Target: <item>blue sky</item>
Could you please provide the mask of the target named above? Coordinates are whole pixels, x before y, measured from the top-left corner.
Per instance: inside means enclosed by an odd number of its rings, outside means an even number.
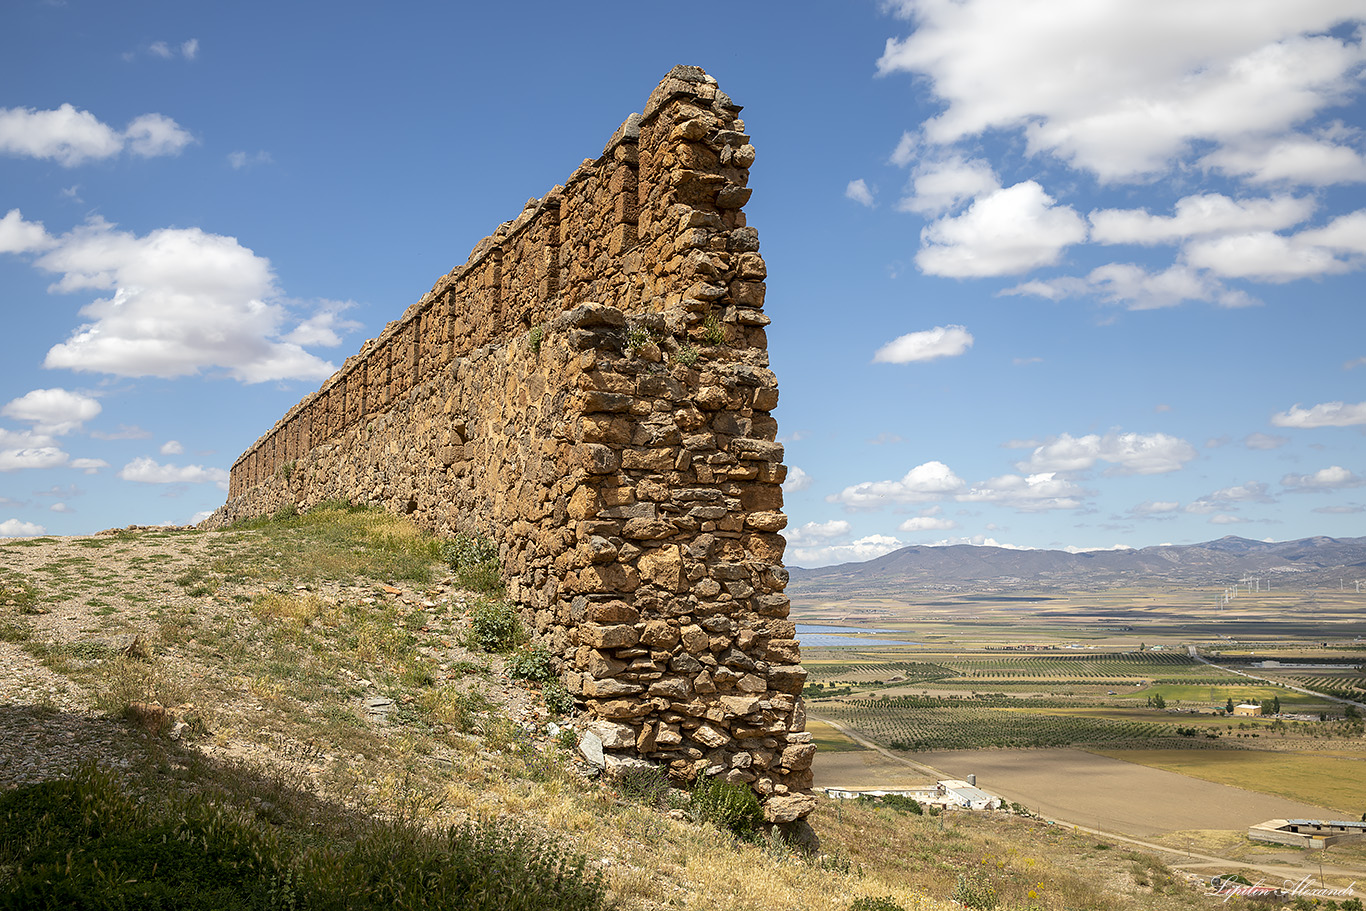
[[[0,534],[87,533],[111,526],[189,521],[222,503],[227,467],[246,446],[493,230],[592,156],[675,63],[702,65],[739,104],[758,153],[747,212],[769,267],[770,352],[783,391],[778,416],[788,462],[789,563],[805,566],[873,557],[906,544],[977,542],[1024,547],[1095,548],[1203,541],[1229,534],[1268,539],[1366,534],[1366,272],[1366,3],[1361,0],[1123,0],[904,0],[888,3],[738,3],[715,8],[658,4],[211,4],[17,0],[6,5],[0,43]]]

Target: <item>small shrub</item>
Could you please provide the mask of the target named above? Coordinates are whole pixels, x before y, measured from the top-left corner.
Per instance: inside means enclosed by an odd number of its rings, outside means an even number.
[[[674,356],[674,360],[678,363],[690,367],[696,364],[699,358],[699,353],[695,347],[685,344],[678,349]]]
[[[496,543],[489,538],[462,532],[442,545],[442,556],[456,573],[457,581],[461,587],[480,594],[495,596],[502,594],[503,588],[498,560],[498,549]]]
[[[453,570],[456,570],[492,560],[497,560],[498,552],[496,544],[487,537],[461,532],[449,541],[443,542],[441,549],[443,559],[447,561]]]
[[[421,661],[416,661],[404,666],[400,678],[404,686],[411,688],[425,688],[433,686],[437,680],[430,665]]]
[[[627,351],[633,356],[653,341],[650,331],[642,327],[633,327],[627,331],[626,345]]]
[[[506,602],[481,600],[473,605],[470,612],[470,626],[467,636],[467,642],[470,647],[490,652],[505,652],[515,647],[520,631],[520,626],[514,609]]]
[[[618,791],[624,799],[650,807],[658,808],[664,805],[670,789],[665,773],[660,768],[629,769],[618,780]]]
[[[725,344],[724,330],[715,314],[711,314],[704,321],[702,336],[702,341],[708,346],[716,347]]]
[[[564,717],[572,714],[575,709],[574,697],[559,680],[549,680],[542,686],[542,699],[548,711],[555,717]],[[571,745],[573,745],[573,734],[571,730]]]
[[[524,646],[509,656],[506,662],[507,673],[513,678],[537,682],[547,681],[555,675],[551,665],[551,654],[544,646],[534,644]]]
[[[457,573],[457,582],[463,589],[487,596],[497,597],[503,594],[504,588],[498,564],[496,560],[461,569]]]
[[[538,325],[530,330],[528,337],[528,347],[533,354],[539,354],[544,338],[544,327]]]
[[[889,794],[880,798],[880,803],[884,806],[897,811],[910,813],[914,815],[923,815],[923,809],[918,801],[912,798],[901,795]]]
[[[965,907],[987,911],[996,907],[997,901],[997,894],[993,886],[974,877],[970,878],[964,874],[959,874],[952,899]]]
[[[475,730],[478,713],[489,711],[491,704],[480,694],[468,694],[460,692],[453,687],[442,687],[424,690],[418,696],[414,704],[415,710],[427,720],[449,726],[457,732],[467,733]]]
[[[701,778],[695,785],[691,795],[690,804],[693,815],[731,833],[744,840],[753,840],[758,837],[763,821],[762,808],[755,793],[748,785],[730,783],[719,777]]]

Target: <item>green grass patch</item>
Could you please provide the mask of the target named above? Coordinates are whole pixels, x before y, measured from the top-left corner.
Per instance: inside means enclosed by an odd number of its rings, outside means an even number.
[[[808,717],[806,730],[813,735],[813,740],[821,752],[844,752],[865,750],[865,748],[827,723]]]
[[[209,568],[215,578],[238,582],[348,580],[361,577],[429,584],[442,559],[440,543],[403,519],[376,508],[333,504],[323,504],[304,514],[253,520],[232,527],[243,534],[240,547],[211,561]]]
[[[20,613],[32,610],[42,599],[42,593],[37,586],[17,572],[0,567],[0,605],[18,609]]]
[[[320,844],[306,843],[298,822],[285,813],[274,826],[223,797],[140,794],[111,774],[88,767],[71,779],[26,786],[0,794],[0,871],[5,879],[0,909],[56,908],[81,909],[149,908],[212,911],[219,909],[595,909],[603,906],[605,889],[599,876],[588,873],[586,861],[505,824],[476,823],[433,834],[411,820],[352,820],[349,829]]]
[[[1161,684],[1120,694],[1126,699],[1143,700],[1151,696],[1162,695],[1169,707],[1179,706],[1223,707],[1230,698],[1236,703],[1247,701],[1257,703],[1279,697],[1283,706],[1312,705],[1322,704],[1323,700],[1280,687],[1255,683],[1245,678],[1236,678],[1243,682],[1200,685]]]

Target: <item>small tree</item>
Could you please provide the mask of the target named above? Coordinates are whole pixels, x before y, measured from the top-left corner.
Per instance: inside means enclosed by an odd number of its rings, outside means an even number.
[[[1230,696],[1227,700],[1225,710],[1226,714],[1231,715],[1234,711],[1234,705],[1233,701]]]

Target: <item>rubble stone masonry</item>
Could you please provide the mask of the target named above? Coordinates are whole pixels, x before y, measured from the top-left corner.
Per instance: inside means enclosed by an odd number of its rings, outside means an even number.
[[[590,716],[584,745],[612,771],[651,761],[681,780],[718,774],[756,789],[772,822],[790,822],[809,814],[812,757],[801,694],[805,678],[784,586],[783,447],[775,441],[778,387],[767,357],[764,260],[743,212],[754,151],[736,106],[700,68],[673,69],[595,158],[476,246],[470,256],[250,447],[232,466],[228,502],[204,524],[211,527],[331,499],[380,504],[440,533],[473,532],[495,539],[508,594],[535,637],[552,651],[561,678]]]

